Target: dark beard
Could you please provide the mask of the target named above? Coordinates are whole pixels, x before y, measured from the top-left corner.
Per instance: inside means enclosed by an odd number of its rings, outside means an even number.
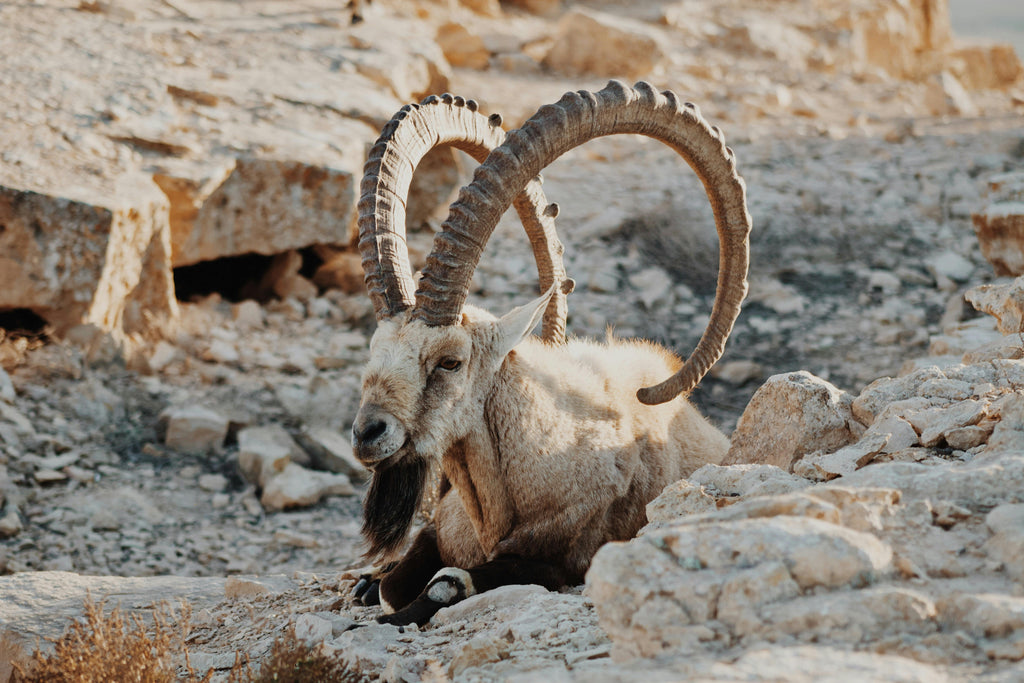
[[[404,457],[400,462],[389,467],[375,471],[363,506],[364,518],[361,532],[369,547],[364,556],[371,561],[398,551],[404,543],[414,517],[421,504],[429,473],[429,463],[424,457]]]

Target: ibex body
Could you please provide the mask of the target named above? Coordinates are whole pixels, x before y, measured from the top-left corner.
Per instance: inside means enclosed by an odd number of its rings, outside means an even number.
[[[432,463],[440,463],[443,479],[433,522],[420,532],[401,561],[376,578],[388,622],[424,622],[441,607],[473,593],[507,583],[538,583],[551,588],[580,581],[601,543],[630,538],[645,522],[645,505],[667,485],[706,463],[720,462],[728,447],[727,439],[700,416],[684,397],[717,358],[745,294],[749,222],[741,183],[718,131],[707,126],[693,108],[640,83],[634,91],[614,82],[599,93],[570,93],[557,105],[546,107],[489,156],[446,220],[413,302],[411,275],[403,265],[399,229],[380,207],[388,179],[369,173],[361,243],[369,288],[380,318],[363,379],[363,396],[352,434],[356,455],[375,472],[366,502],[364,530],[372,556],[386,559],[401,549],[422,496]],[[533,242],[535,254],[556,253],[557,263],[540,268],[546,295],[499,318],[464,304],[472,269],[498,217],[542,167],[569,148],[598,135],[637,131],[666,141],[690,161],[709,189],[722,244],[718,295],[708,331],[686,363],[664,348],[641,341],[564,341],[558,333],[541,340],[529,335],[543,316],[546,329],[564,330],[564,295],[572,287],[561,268],[560,248],[550,229]],[[556,214],[533,189],[533,216]],[[368,602],[377,586],[371,578],[356,589]],[[574,132],[581,118],[588,130]],[[636,391],[671,376],[657,387]],[[381,255],[398,250],[397,260]]]

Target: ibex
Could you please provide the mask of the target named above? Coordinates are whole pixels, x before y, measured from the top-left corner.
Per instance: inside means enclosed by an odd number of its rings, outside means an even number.
[[[441,111],[434,99],[402,110],[384,132],[367,165],[360,202],[360,245],[367,286],[379,320],[362,380],[362,397],[352,430],[355,453],[374,473],[364,506],[363,534],[369,545],[367,556],[386,564],[357,583],[353,594],[365,604],[382,603],[382,622],[423,624],[439,609],[478,592],[511,583],[536,583],[551,589],[581,582],[597,549],[606,542],[631,538],[645,522],[645,505],[666,486],[705,464],[721,461],[729,441],[684,398],[720,356],[746,293],[750,223],[743,182],[719,130],[708,125],[694,106],[642,82],[631,88],[612,80],[602,91],[568,93],[556,104],[545,106],[489,154],[451,208],[415,287],[404,241],[404,198],[414,166],[429,147],[445,142],[423,122]],[[670,351],[645,341],[564,341],[564,294],[572,288],[561,267],[561,248],[549,220],[558,212],[539,195],[538,172],[565,152],[593,138],[613,134],[643,134],[675,148],[701,178],[711,202],[721,246],[717,290],[709,324],[693,353],[684,363]],[[516,197],[521,216],[544,222],[541,237],[532,237],[545,294],[499,318],[465,303],[472,274],[497,221]],[[401,560],[389,563],[402,548],[428,482],[431,465],[439,462],[442,476],[432,520],[417,534]],[[483,130],[485,118],[462,113],[471,128],[450,138],[479,153],[497,133]],[[402,119],[421,116],[407,148],[395,133]],[[529,336],[543,314],[546,340]],[[470,108],[449,98],[451,113]]]

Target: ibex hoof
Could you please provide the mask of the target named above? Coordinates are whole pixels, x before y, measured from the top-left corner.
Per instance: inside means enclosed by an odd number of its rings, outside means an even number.
[[[379,579],[374,578],[367,576],[362,576],[354,586],[351,594],[355,603],[365,606],[379,605],[380,601],[379,587],[380,583]]]

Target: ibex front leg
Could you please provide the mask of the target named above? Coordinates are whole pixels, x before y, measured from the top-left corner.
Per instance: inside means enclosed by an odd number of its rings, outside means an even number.
[[[391,614],[384,615],[378,618],[378,622],[399,625],[414,623],[421,625],[427,622],[439,610],[473,595],[505,585],[518,584],[537,584],[554,591],[566,583],[564,572],[561,568],[545,561],[525,558],[513,555],[503,555],[471,569],[462,569],[454,567],[446,567],[437,572],[416,599],[403,608]]]
[[[362,577],[353,589],[353,596],[357,602],[366,605],[380,604],[387,613],[401,609],[414,601],[438,570],[444,566],[437,543],[437,535],[435,525],[431,524],[422,529],[416,536],[409,549],[402,558],[390,568],[376,576],[371,575]]]

